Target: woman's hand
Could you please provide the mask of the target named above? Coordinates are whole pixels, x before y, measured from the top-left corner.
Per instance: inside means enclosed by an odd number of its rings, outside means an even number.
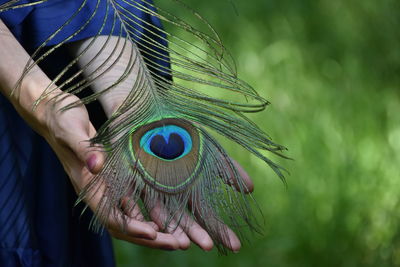
[[[102,153],[89,146],[88,140],[95,136],[96,131],[91,123],[86,109],[84,105],[61,112],[59,109],[78,100],[76,96],[64,94],[68,96],[56,104],[52,101],[40,104],[40,108],[43,115],[41,123],[37,130],[48,142],[57,155],[78,194],[84,189],[96,173],[100,171],[104,162],[104,157]],[[104,222],[110,233],[117,238],[126,240],[133,243],[150,247],[169,250],[184,249],[189,246],[189,240],[182,240],[170,234],[158,232],[158,227],[152,222],[146,222],[143,217],[139,213],[127,215],[115,206],[115,212]],[[95,211],[105,190],[101,187],[92,198],[86,200],[89,207]],[[115,219],[115,214],[126,217],[127,221],[125,232],[122,232],[120,225]]]

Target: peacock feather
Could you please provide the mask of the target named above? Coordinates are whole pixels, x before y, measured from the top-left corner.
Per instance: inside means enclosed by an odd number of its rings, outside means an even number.
[[[265,156],[265,151],[284,157],[281,153],[286,148],[271,141],[267,134],[246,117],[245,113],[260,112],[269,104],[252,87],[238,78],[233,61],[214,30],[203,18],[178,0],[170,0],[170,8],[166,10],[158,8],[149,0],[96,0],[96,7],[78,28],[76,22],[87,5],[88,0],[82,0],[73,15],[58,25],[56,30],[32,53],[32,61],[28,62],[20,81],[27,75],[35,64],[39,64],[57,50],[66,45],[71,45],[75,51],[73,60],[59,73],[37,101],[36,105],[59,88],[70,94],[78,94],[96,86],[95,91],[61,109],[64,110],[105,98],[122,93],[124,101],[102,126],[90,142],[94,149],[103,149],[107,155],[104,167],[80,194],[79,201],[91,198],[100,186],[106,188],[92,223],[95,230],[99,230],[115,208],[121,206],[121,199],[126,198],[135,205],[142,202],[142,209],[151,210],[161,204],[168,212],[165,227],[173,220],[185,225],[184,215],[188,214],[208,232],[221,252],[225,252],[222,245],[228,237],[226,224],[241,236],[246,226],[255,231],[261,231],[254,212],[255,203],[250,195],[244,195],[248,190],[235,164],[218,142],[209,134],[210,130],[235,142],[268,164],[284,182],[283,169]],[[90,22],[97,16],[101,16],[103,22],[97,25],[97,34],[91,38],[81,42],[79,47],[75,48],[70,43],[88,27],[93,27]],[[50,0],[23,2],[14,0],[0,5],[0,12],[46,4]],[[167,10],[175,10],[175,6],[183,7],[193,22],[189,22]],[[243,96],[244,102],[227,99],[233,95]],[[56,104],[66,96],[57,95],[52,98]],[[138,14],[149,16],[155,22],[151,24]],[[205,30],[198,30],[191,25],[195,23],[201,24]],[[59,38],[63,30],[70,33],[68,38]],[[224,99],[212,96],[221,92],[227,95]],[[106,5],[106,12],[100,14],[100,5]],[[160,21],[175,32],[164,30]],[[71,73],[73,66],[79,66],[79,71]],[[117,217],[123,227],[125,220]]]

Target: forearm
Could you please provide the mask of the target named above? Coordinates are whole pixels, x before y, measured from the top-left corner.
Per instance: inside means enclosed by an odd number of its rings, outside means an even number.
[[[139,68],[142,58],[138,56],[138,52],[137,47],[125,39],[114,36],[109,37],[105,36],[100,36],[95,39],[91,38],[69,44],[70,51],[73,57],[79,56],[78,65],[83,70],[83,75],[92,81],[91,87],[95,93],[104,92],[98,97],[108,118],[118,108],[129,94],[132,93],[132,89],[138,77]],[[91,45],[89,50],[80,55],[85,50],[88,45]]]
[[[44,90],[51,82],[44,72],[36,65],[29,72],[18,87],[16,86],[23,72],[26,65],[30,59],[29,55],[16,39],[3,22],[0,19],[0,91],[12,104],[19,113],[37,130],[37,124],[40,124],[43,116],[41,106],[34,110],[33,109],[33,104],[41,95]]]

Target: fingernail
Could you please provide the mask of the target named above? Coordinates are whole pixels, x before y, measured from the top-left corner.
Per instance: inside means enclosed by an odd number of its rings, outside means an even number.
[[[87,164],[89,171],[93,172],[97,164],[97,159],[96,155],[91,155],[87,161]]]

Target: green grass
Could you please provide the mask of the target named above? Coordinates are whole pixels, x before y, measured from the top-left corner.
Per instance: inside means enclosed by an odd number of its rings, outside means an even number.
[[[291,161],[274,158],[291,173],[287,178],[289,187],[287,191],[274,173],[259,160],[226,141],[228,150],[248,171],[256,185],[254,196],[262,208],[266,220],[264,236],[254,236],[252,242],[245,245],[239,254],[219,257],[216,251],[206,253],[194,247],[184,252],[165,252],[148,249],[122,242],[115,241],[118,266],[304,266],[400,266],[400,90],[400,26],[400,1],[349,1],[307,0],[303,1],[273,0],[231,1],[187,1],[214,25],[236,60],[241,78],[247,81],[272,103],[264,112],[250,116],[276,141],[290,148],[287,154],[295,160]]]

